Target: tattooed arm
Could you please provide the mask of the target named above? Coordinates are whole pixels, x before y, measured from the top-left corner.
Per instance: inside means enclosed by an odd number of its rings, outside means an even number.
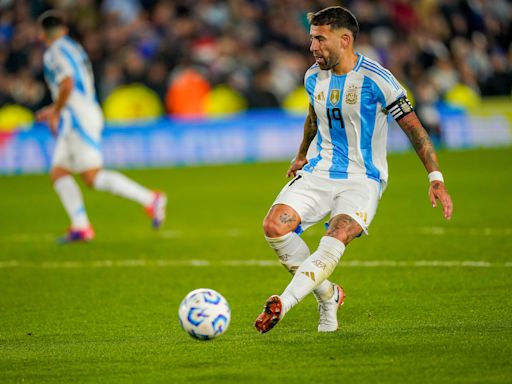
[[[300,146],[299,150],[296,156],[287,172],[287,177],[295,176],[297,171],[303,168],[307,161],[306,155],[310,145],[317,133],[318,128],[317,123],[317,118],[316,114],[312,105],[310,103],[309,108],[309,112],[304,124],[304,130],[303,139]]]
[[[437,157],[432,143],[428,134],[423,127],[416,114],[412,112],[400,119],[398,123],[409,139],[420,159],[428,172],[439,171],[439,167]]]
[[[416,114],[413,112],[406,115],[397,122],[408,137],[424,166],[428,172],[439,171],[438,159],[431,141],[427,133],[423,127]],[[453,212],[453,204],[450,196],[443,182],[437,180],[430,183],[429,192],[429,197],[433,206],[436,207],[436,199],[440,202],[443,209],[443,214],[446,219],[450,219]]]

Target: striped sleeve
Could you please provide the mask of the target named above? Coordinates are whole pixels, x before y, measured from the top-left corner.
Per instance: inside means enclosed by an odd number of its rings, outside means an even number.
[[[311,105],[314,105],[314,90],[316,82],[316,77],[315,75],[319,72],[319,68],[317,64],[315,64],[309,68],[306,72],[304,78],[304,86],[308,95],[309,100]]]
[[[65,77],[73,77],[74,71],[71,63],[69,59],[61,52],[63,51],[54,46],[49,50],[49,61],[51,62],[50,66],[55,74],[55,79],[58,85]]]
[[[402,97],[406,95],[406,92],[390,71],[384,68],[376,62],[365,57],[364,57],[361,63],[359,70],[361,72],[366,76],[370,77],[375,83],[383,94],[385,100],[382,106],[387,109],[395,102]]]

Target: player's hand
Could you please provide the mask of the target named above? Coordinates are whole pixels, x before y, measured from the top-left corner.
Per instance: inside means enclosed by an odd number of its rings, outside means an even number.
[[[42,121],[47,123],[52,133],[55,135],[57,134],[59,119],[60,118],[59,113],[53,105],[48,106],[43,108],[36,113],[36,117],[37,121]]]
[[[437,205],[436,199],[439,201],[443,209],[443,214],[446,220],[451,219],[453,211],[453,205],[452,200],[443,182],[435,180],[430,183],[429,192],[429,197],[433,207],[435,208]]]
[[[298,159],[296,157],[292,162],[287,172],[287,177],[294,177],[296,176],[296,172],[302,169],[307,163],[308,162],[306,158],[302,158]]]

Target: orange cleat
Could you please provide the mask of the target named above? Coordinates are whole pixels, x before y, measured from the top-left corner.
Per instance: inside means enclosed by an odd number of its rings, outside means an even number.
[[[146,214],[151,218],[153,229],[159,229],[165,220],[166,214],[167,197],[165,193],[157,191],[154,191],[154,197],[153,201],[150,206],[145,207]]]
[[[282,303],[280,297],[277,295],[271,295],[267,300],[265,304],[263,312],[258,316],[254,324],[254,326],[259,333],[265,333],[269,331],[281,320],[284,315],[282,311]]]
[[[91,225],[84,229],[77,229],[69,228],[67,234],[57,240],[58,243],[63,244],[75,242],[88,242],[94,239],[95,233]]]

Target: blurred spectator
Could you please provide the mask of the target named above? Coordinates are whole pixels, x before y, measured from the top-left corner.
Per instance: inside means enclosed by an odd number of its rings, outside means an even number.
[[[492,69],[490,74],[482,84],[482,95],[505,95],[512,96],[512,66],[507,66],[507,59],[505,55],[499,51],[495,51],[491,56],[491,63]]]
[[[441,57],[436,60],[434,66],[431,67],[428,72],[432,81],[438,90],[443,94],[450,90],[454,86],[458,83],[458,79],[459,75],[454,66],[453,62],[447,57]]]
[[[147,76],[147,84],[159,97],[163,101],[165,97],[168,86],[168,69],[166,63],[162,60],[155,60],[149,65],[150,69]]]
[[[110,61],[105,63],[103,67],[102,72],[99,77],[102,79],[101,82],[98,82],[97,90],[101,101],[103,102],[116,88],[125,83],[125,77],[123,71],[123,67],[116,61]]]
[[[152,89],[165,103],[169,113],[198,113],[201,98],[217,85],[224,85],[245,96],[249,108],[277,107],[302,84],[305,71],[313,62],[309,49],[309,35],[305,14],[335,4],[330,0],[39,0],[0,0],[0,106],[14,101],[34,111],[49,94],[43,84],[41,61],[42,50],[38,39],[35,18],[48,8],[56,7],[65,10],[72,35],[82,43],[91,59],[99,95],[102,101],[120,85],[141,83]],[[356,44],[360,52],[381,62],[395,73],[401,82],[416,93],[420,93],[426,80],[433,83],[428,92],[442,98],[456,86],[461,86],[478,96],[511,95],[512,47],[512,3],[506,0],[347,0],[342,3],[354,12],[359,21],[361,32]],[[175,93],[183,67],[200,69],[190,75],[199,86],[196,94],[188,94],[187,99],[176,99]],[[192,101],[192,108],[184,108],[185,101]]]
[[[426,76],[421,82],[417,84],[416,99],[415,98],[416,104],[415,106],[416,112],[422,123],[432,139],[435,146],[439,147],[441,142],[440,115],[436,106],[439,101],[439,94],[433,82],[430,81]]]
[[[141,6],[137,0],[104,0],[102,6],[102,11],[107,18],[115,18],[123,24],[128,24],[132,23],[136,19],[138,15],[141,10]]]
[[[273,92],[272,81],[272,74],[269,63],[265,63],[254,75],[252,85],[247,93],[248,107],[252,109],[278,108],[280,105],[279,100]]]
[[[41,82],[37,82],[30,72],[29,68],[23,68],[17,72],[17,76],[13,77],[10,83],[10,95],[15,103],[29,107],[31,110],[35,110],[41,107],[45,94],[45,88]]]

